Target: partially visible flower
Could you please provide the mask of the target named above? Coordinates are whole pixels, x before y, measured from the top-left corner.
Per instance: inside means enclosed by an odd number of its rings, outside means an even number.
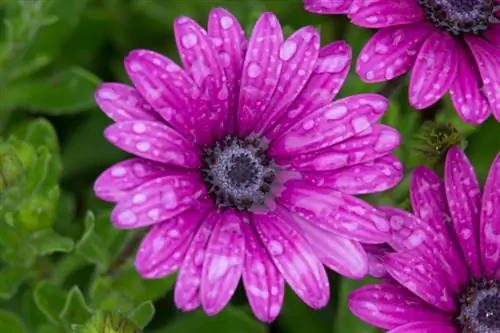
[[[349,305],[353,313],[365,321],[394,333],[467,333],[500,333],[500,153],[491,166],[482,194],[472,166],[463,152],[457,148],[452,148],[447,155],[444,184],[431,170],[422,167],[416,170],[411,183],[411,200],[415,215],[393,208],[384,208],[391,224],[392,236],[389,243],[393,250],[383,256],[382,262],[390,281],[366,286],[354,291],[350,296]],[[373,271],[383,277],[384,271]]]
[[[356,71],[365,82],[381,82],[395,78],[411,71],[409,97],[411,105],[418,109],[429,107],[438,101],[445,93],[449,92],[453,103],[460,117],[468,123],[480,124],[492,114],[500,122],[500,39],[499,0],[304,0],[306,9],[312,12],[330,14],[347,14],[354,25],[370,28],[380,28],[365,46],[357,60]]]
[[[145,278],[160,278],[180,269],[175,289],[175,303],[182,310],[193,310],[201,305],[208,315],[216,314],[230,301],[241,277],[252,309],[259,320],[272,321],[278,315],[283,301],[285,281],[312,308],[322,308],[329,300],[329,283],[323,265],[349,277],[360,278],[367,273],[367,257],[360,243],[384,243],[387,239],[388,224],[381,213],[353,195],[382,191],[397,184],[402,176],[401,163],[390,153],[399,143],[399,134],[393,128],[375,123],[386,110],[388,100],[376,94],[358,95],[331,102],[341,87],[350,66],[351,50],[344,42],[335,42],[321,48],[318,30],[306,26],[284,40],[279,21],[272,13],[265,13],[258,20],[248,43],[237,19],[224,9],[214,9],[209,16],[208,32],[186,16],[177,19],[174,25],[177,43],[184,69],[162,55],[146,50],[133,51],[125,60],[125,67],[136,88],[114,83],[103,84],[96,93],[97,103],[116,123],[106,129],[105,135],[113,144],[139,157],[121,162],[104,172],[95,183],[95,192],[102,199],[117,203],[110,218],[118,228],[152,227],[139,249],[136,260],[137,269]]]

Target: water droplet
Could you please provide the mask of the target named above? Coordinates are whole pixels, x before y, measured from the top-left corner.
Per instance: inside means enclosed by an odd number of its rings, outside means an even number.
[[[275,240],[271,240],[269,244],[269,250],[272,255],[277,256],[282,255],[284,250],[282,244],[279,242]]]
[[[230,28],[233,24],[234,23],[232,18],[227,16],[225,16],[221,18],[221,24],[222,28],[226,30]]]
[[[257,63],[254,62],[250,63],[247,69],[247,74],[248,72],[249,77],[254,78],[258,77],[261,74],[262,70],[261,66]]]
[[[292,58],[295,53],[297,48],[297,44],[293,41],[289,40],[285,41],[281,47],[279,52],[279,56],[282,60],[287,61]]]
[[[189,49],[196,45],[198,41],[198,39],[196,35],[192,33],[188,33],[188,34],[182,36],[181,41],[182,45],[186,48]]]
[[[333,107],[325,113],[325,118],[329,120],[335,120],[340,119],[345,116],[348,112],[348,108],[344,105],[338,105]]]

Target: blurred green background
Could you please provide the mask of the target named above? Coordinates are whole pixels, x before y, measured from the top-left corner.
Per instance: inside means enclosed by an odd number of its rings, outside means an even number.
[[[238,17],[248,32],[261,12],[267,9],[276,13],[288,33],[305,25],[313,25],[321,30],[323,44],[338,39],[345,39],[352,45],[355,56],[373,32],[350,25],[345,17],[317,16],[304,11],[300,0],[0,0],[0,198],[0,333],[27,332],[45,333],[73,332],[132,332],[143,327],[145,332],[166,333],[202,332],[233,333],[283,332],[292,333],[325,333],[329,332],[368,333],[376,330],[356,320],[348,311],[346,298],[349,291],[368,281],[347,281],[330,272],[332,297],[329,306],[319,311],[310,310],[291,292],[287,292],[281,315],[271,326],[259,323],[252,316],[243,292],[239,290],[229,306],[219,315],[209,318],[200,312],[180,313],[173,305],[172,287],[176,276],[158,280],[142,280],[133,269],[134,249],[144,232],[115,231],[108,220],[110,206],[96,199],[91,192],[92,184],[99,172],[127,156],[104,140],[102,131],[111,122],[95,105],[93,93],[98,83],[108,81],[129,82],[121,62],[130,50],[138,48],[152,49],[178,60],[172,28],[174,18],[180,15],[190,16],[205,26],[211,7],[226,7]],[[482,182],[494,156],[500,149],[499,124],[491,118],[479,127],[466,125],[457,117],[447,97],[431,109],[420,112],[408,108],[406,87],[394,92],[389,110],[381,121],[400,130],[404,141],[397,153],[404,163],[407,175],[416,163],[427,163],[439,171],[441,159],[447,147],[458,142],[449,132],[450,125],[461,134],[460,144],[464,143]],[[382,194],[366,197],[372,204],[392,204],[408,209],[408,177],[398,187]],[[381,85],[363,84],[352,71],[340,95],[377,91]],[[434,133],[444,129],[444,140],[437,142]]]

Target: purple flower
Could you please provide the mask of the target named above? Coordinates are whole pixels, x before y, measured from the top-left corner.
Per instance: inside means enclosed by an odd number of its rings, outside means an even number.
[[[392,79],[411,71],[409,90],[410,104],[417,109],[422,109],[434,104],[447,92],[461,118],[468,123],[480,124],[493,113],[496,119],[500,122],[500,31],[499,18],[500,0],[304,0],[306,9],[314,13],[347,14],[354,25],[370,28],[381,28],[367,43],[358,57],[356,71],[365,82],[380,82]]]
[[[118,163],[102,173],[95,183],[95,193],[102,199],[117,203],[110,217],[117,228],[129,229],[153,226],[139,248],[135,268],[146,278],[159,278],[179,270],[175,291],[175,303],[181,310],[193,310],[201,305],[208,315],[216,314],[228,303],[242,277],[250,304],[256,316],[263,321],[271,321],[278,315],[283,301],[285,281],[311,307],[320,308],[329,301],[329,285],[324,265],[346,276],[359,279],[367,273],[367,257],[360,243],[382,243],[387,240],[389,227],[382,213],[352,195],[382,191],[395,185],[402,177],[401,163],[390,153],[399,143],[399,133],[390,127],[375,123],[387,108],[387,99],[375,94],[358,95],[331,102],[342,86],[350,67],[351,49],[343,42],[335,42],[320,48],[319,32],[311,27],[303,27],[284,41],[280,24],[273,14],[265,13],[258,19],[248,44],[238,20],[224,9],[215,9],[210,13],[207,32],[191,19],[183,17],[177,19],[174,26],[177,44],[184,69],[162,55],[146,50],[133,51],[125,58],[125,67],[136,88],[114,83],[103,84],[96,93],[97,102],[107,115],[116,122],[105,130],[105,137],[114,145],[138,157]]]
[[[349,305],[354,314],[367,322],[395,333],[445,333],[450,332],[493,333],[500,332],[500,156],[499,153],[492,165],[482,194],[472,166],[463,152],[457,148],[451,148],[446,159],[444,184],[431,170],[422,167],[416,170],[411,183],[411,200],[415,215],[393,208],[384,208],[390,221],[392,236],[389,244],[395,251],[383,256],[383,264],[390,277],[386,283],[368,285],[357,290],[350,295]]]

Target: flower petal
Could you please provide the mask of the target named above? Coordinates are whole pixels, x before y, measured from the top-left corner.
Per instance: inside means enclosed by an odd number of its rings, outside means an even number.
[[[212,39],[212,43],[225,74],[227,80],[226,83],[228,90],[228,107],[229,105],[227,124],[227,131],[233,134],[236,116],[235,111],[237,107],[239,86],[242,70],[244,58],[244,49],[246,42],[245,34],[238,20],[229,12],[222,8],[215,8],[210,12],[208,24],[208,36]],[[221,91],[222,97],[225,91]]]
[[[238,132],[240,136],[245,136],[249,134],[262,113],[267,107],[279,82],[282,63],[279,56],[279,51],[283,41],[282,29],[278,20],[272,13],[264,13],[260,17],[255,25],[250,39],[248,49],[252,52],[247,52],[243,67],[237,115],[238,125]]]
[[[200,297],[199,293],[202,277],[203,264],[206,253],[206,248],[210,238],[213,228],[220,218],[218,211],[213,210],[202,222],[198,230],[192,240],[186,253],[184,260],[177,277],[174,293],[174,300],[177,307],[185,311],[190,311],[196,308],[200,305]]]
[[[500,48],[496,48],[481,38],[472,36],[468,36],[464,39],[468,44],[476,61],[482,80],[483,85],[482,85],[481,90],[487,99],[497,121],[500,121]]]
[[[242,274],[247,297],[254,314],[260,320],[264,322],[271,322],[277,317],[281,309],[284,297],[285,290],[284,285],[284,279],[271,259],[267,251],[264,247],[255,231],[250,224],[243,223],[245,237],[246,251],[244,269]]]
[[[483,33],[483,35],[490,43],[490,44],[498,47],[500,44],[500,25],[496,24],[497,25],[490,25],[489,29]]]
[[[283,189],[278,201],[292,212],[321,228],[334,233],[339,236],[366,243],[385,243],[389,238],[389,227],[388,222],[383,214],[365,202],[350,195],[328,188],[318,188],[302,181],[295,180],[291,180],[283,185]]]
[[[200,198],[205,191],[205,186],[197,176],[189,173],[179,173],[170,175],[155,179],[138,187],[131,192],[116,205],[111,214],[111,220],[117,228],[125,229],[138,228],[161,222],[173,217],[190,208],[196,209],[201,204],[202,198]]]
[[[280,214],[287,217],[287,222],[291,223],[295,230],[300,230],[302,235],[307,241],[313,251],[323,264],[338,273],[349,278],[358,279],[364,278],[368,271],[367,256],[362,246],[357,242],[334,234],[326,231],[303,219],[296,215],[287,212],[284,208],[280,207]]]
[[[242,220],[236,212],[229,210],[223,213],[220,220],[215,226],[213,230],[207,247],[203,265],[203,269],[200,293],[202,307],[208,315],[214,315],[221,311],[230,300],[236,289],[241,276],[244,262],[245,248],[245,238],[242,227]]]
[[[145,278],[159,278],[168,275],[177,270],[181,266],[186,252],[201,220],[206,216],[206,211],[211,207],[207,205],[198,210],[188,210],[171,219],[159,224],[154,225],[143,240],[136,255],[135,266],[138,272]]]
[[[422,109],[430,106],[437,102],[449,89],[456,77],[458,68],[458,42],[449,33],[439,30],[435,30],[424,42],[418,54],[412,69],[409,87],[409,96],[410,104],[417,109]]]
[[[388,333],[437,333],[435,332],[444,333],[456,333],[457,331],[456,326],[451,319],[448,323],[440,322],[428,321],[412,322],[407,324],[396,328],[387,332]]]
[[[311,113],[294,125],[275,141],[271,143],[268,152],[273,157],[291,156],[310,152],[322,149],[343,141],[369,128],[371,124],[380,118],[387,108],[387,99],[381,95],[373,94],[361,94],[341,99]]]
[[[368,262],[368,274],[373,277],[386,280],[390,278],[385,267],[383,263],[383,258],[385,254],[390,253],[395,251],[387,244],[363,244],[363,247],[366,253]]]
[[[428,22],[416,23],[416,24],[397,26],[379,30],[373,36],[367,43],[361,51],[356,64],[356,71],[363,81],[368,82],[381,82],[389,80],[402,75],[409,71],[412,67],[417,54],[428,35],[434,30],[434,26]]]
[[[104,83],[98,87],[95,94],[95,98],[98,105],[106,114],[110,118],[115,121],[140,120],[158,120],[160,119],[158,115],[136,89],[126,85],[118,83]]]
[[[347,167],[333,171],[311,172],[302,172],[303,179],[317,186],[325,187],[329,187],[348,194],[364,194],[380,192],[392,188],[400,182],[403,176],[403,167],[400,161],[394,155],[386,155],[372,161]]]
[[[453,224],[457,238],[470,271],[474,277],[481,278],[481,270],[478,228],[479,227],[481,196],[480,188],[472,166],[462,150],[458,148],[451,148],[447,154],[445,165],[445,184],[446,194]]]
[[[167,174],[169,170],[164,166],[157,163],[139,158],[133,158],[117,163],[100,174],[94,184],[94,191],[97,197],[103,200],[111,202],[117,202],[137,187],[142,184]]]
[[[459,46],[458,51],[458,71],[457,76],[450,88],[449,92],[454,106],[461,118],[465,121],[472,124],[480,124],[492,113],[487,100],[480,89],[482,84],[480,76],[474,60],[467,50],[463,46]]]
[[[401,252],[386,254],[384,258],[384,264],[389,274],[398,282],[416,295],[430,304],[446,312],[452,312],[456,310],[454,299],[448,286],[448,282],[435,268],[426,258],[423,258],[413,251]]]
[[[488,279],[500,279],[500,190],[500,154],[498,154],[492,164],[486,181],[482,200],[481,219],[480,232],[481,252],[483,267]]]
[[[316,309],[324,307],[328,302],[330,296],[330,292],[328,278],[322,264],[307,243],[301,236],[298,231],[291,227],[287,221],[280,215],[274,213],[270,213],[266,215],[254,215],[253,220],[261,240],[279,271],[295,293],[309,306]]]
[[[349,307],[354,314],[362,320],[375,326],[385,329],[391,329],[409,323],[416,321],[423,320],[443,322],[448,322],[452,320],[452,316],[432,307],[400,285],[384,283],[385,284],[372,284],[361,287],[350,294],[349,299]]]
[[[253,132],[261,134],[275,125],[277,121],[293,102],[302,90],[313,72],[319,52],[320,42],[319,31],[312,27],[307,26],[298,30],[289,37],[280,47],[279,55],[282,65],[280,76],[276,89],[266,110],[260,114],[260,118],[254,127]]]
[[[273,128],[265,134],[266,139],[273,140],[293,125],[297,120],[301,119],[312,111],[324,106],[330,103],[340,90],[346,78],[350,68],[352,53],[351,47],[345,41],[336,41],[321,48],[312,74],[309,80],[296,99]]]
[[[347,13],[350,6],[353,0],[304,0],[304,6],[307,11],[315,13],[324,14],[343,14]]]
[[[105,129],[104,135],[111,143],[125,151],[140,157],[154,161],[186,168],[198,168],[201,164],[200,153],[198,149],[194,147],[192,143],[188,141],[180,134],[171,128],[159,122],[147,121],[126,121],[113,124]]]
[[[354,0],[349,10],[348,15],[354,25],[369,28],[382,28],[419,22],[425,20],[425,13],[421,6],[416,1],[386,0],[372,0],[368,2],[364,0]]]

